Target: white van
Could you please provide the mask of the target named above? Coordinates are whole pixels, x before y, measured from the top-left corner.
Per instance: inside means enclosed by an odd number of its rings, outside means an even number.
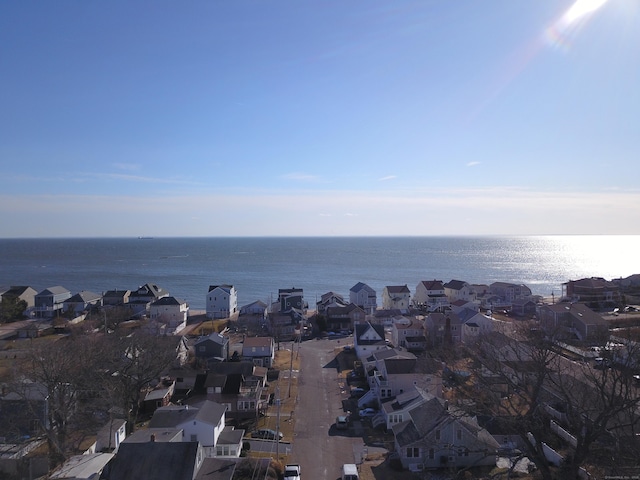
[[[342,480],[359,480],[359,476],[357,468],[358,467],[354,464],[343,464],[342,471]]]

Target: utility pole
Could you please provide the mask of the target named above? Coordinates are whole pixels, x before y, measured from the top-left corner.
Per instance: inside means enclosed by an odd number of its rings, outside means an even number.
[[[276,460],[279,461],[279,446],[280,424],[280,412],[281,406],[280,393],[279,386],[276,386],[276,390],[275,392],[276,398],[275,402],[276,402],[277,411],[276,422]]]

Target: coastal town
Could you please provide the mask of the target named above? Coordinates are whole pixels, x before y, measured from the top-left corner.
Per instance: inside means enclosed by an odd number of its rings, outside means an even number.
[[[407,479],[501,478],[636,478],[640,473],[640,274],[612,280],[596,277],[566,281],[559,296],[537,297],[527,285],[505,282],[473,284],[460,280],[424,280],[415,285],[388,285],[379,292],[359,281],[344,295],[330,290],[310,305],[302,288],[283,287],[272,304],[258,301],[238,306],[238,293],[232,284],[211,285],[205,289],[205,310],[191,311],[188,302],[170,295],[170,286],[149,283],[130,289],[72,292],[58,285],[40,291],[28,286],[0,286],[0,479],[155,479],[240,480],[251,478]],[[325,401],[312,388],[332,393]]]

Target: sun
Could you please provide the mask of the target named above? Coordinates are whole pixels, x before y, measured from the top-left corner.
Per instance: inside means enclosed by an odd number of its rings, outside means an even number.
[[[567,10],[562,18],[566,25],[569,25],[602,7],[608,0],[576,0],[576,2]]]

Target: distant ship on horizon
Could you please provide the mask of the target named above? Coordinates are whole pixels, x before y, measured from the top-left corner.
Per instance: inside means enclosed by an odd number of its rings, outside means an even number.
[[[152,239],[155,237],[147,236],[138,236],[138,239]]]

